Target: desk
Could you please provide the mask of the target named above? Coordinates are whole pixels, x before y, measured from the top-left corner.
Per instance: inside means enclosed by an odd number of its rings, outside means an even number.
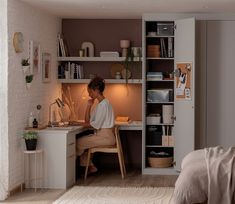
[[[56,127],[43,129],[38,131],[39,134],[38,147],[44,149],[44,179],[43,183],[45,188],[56,189],[65,189],[73,185],[76,180],[75,176],[76,172],[75,173],[76,167],[76,134],[83,133],[86,129],[81,126],[71,126],[67,127]],[[122,124],[120,127],[121,130],[142,130],[142,122],[133,121],[132,123]]]

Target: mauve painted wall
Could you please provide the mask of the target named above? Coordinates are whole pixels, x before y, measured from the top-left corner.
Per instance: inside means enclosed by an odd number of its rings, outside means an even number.
[[[113,106],[115,116],[119,115],[124,116],[129,116],[131,120],[141,120],[142,115],[141,98],[141,85],[137,85],[129,84],[128,85],[122,84],[107,84],[104,93],[105,97],[110,101]],[[63,91],[67,96],[68,94],[68,85],[70,88],[71,92],[71,96],[73,100],[75,103],[75,110],[78,115],[79,119],[84,119],[85,113],[86,104],[89,97],[87,91],[87,85],[81,84],[64,84],[63,87]]]
[[[71,56],[78,56],[78,51],[81,47],[82,42],[87,41],[93,43],[95,48],[95,56],[99,56],[99,51],[117,51],[121,52],[120,43],[120,39],[127,39],[131,40],[131,45],[134,46],[140,47],[142,39],[142,24],[141,19],[137,20],[119,20],[87,19],[62,19],[62,31],[64,38],[67,42],[69,51]],[[142,105],[141,98],[141,85],[128,85],[108,84],[104,94],[110,101],[114,107],[115,115],[127,115],[133,120],[141,120],[141,109]],[[89,73],[94,73],[105,78],[111,78],[110,69],[115,62],[81,62],[84,68],[85,78],[88,78]],[[86,86],[79,84],[70,84],[72,97],[77,105],[77,111],[80,119],[84,119],[84,111],[87,98]],[[131,70],[133,78],[141,78],[141,62],[137,62],[132,65]],[[62,86],[66,91],[66,83]],[[86,96],[86,99],[82,99],[82,96]]]
[[[142,31],[142,23],[141,19],[136,20],[114,19],[107,20],[93,19],[84,19],[80,20],[76,19],[62,19],[62,32],[64,37],[67,42],[69,50],[71,56],[78,56],[78,51],[81,47],[82,42],[87,41],[93,43],[95,48],[95,56],[99,56],[99,51],[117,51],[121,52],[120,44],[120,40],[127,39],[131,40],[131,45],[133,46],[140,47],[142,39],[141,37]]]

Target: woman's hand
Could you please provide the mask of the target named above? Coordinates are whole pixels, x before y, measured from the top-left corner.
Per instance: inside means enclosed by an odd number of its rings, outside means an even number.
[[[92,106],[94,103],[94,99],[89,99],[87,102],[87,106]]]

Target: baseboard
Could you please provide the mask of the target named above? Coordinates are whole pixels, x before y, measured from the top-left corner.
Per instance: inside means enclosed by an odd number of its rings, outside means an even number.
[[[24,183],[22,184],[21,184],[17,186],[11,190],[9,192],[9,196],[8,197],[20,192],[21,192],[21,188],[23,190],[25,187],[25,183]]]

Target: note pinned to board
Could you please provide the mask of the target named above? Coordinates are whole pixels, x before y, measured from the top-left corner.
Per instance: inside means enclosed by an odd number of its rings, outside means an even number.
[[[193,76],[193,66],[191,62],[187,62],[183,63],[176,63],[177,70],[176,68],[177,73],[175,77],[176,85],[176,100],[192,100],[192,96]]]

